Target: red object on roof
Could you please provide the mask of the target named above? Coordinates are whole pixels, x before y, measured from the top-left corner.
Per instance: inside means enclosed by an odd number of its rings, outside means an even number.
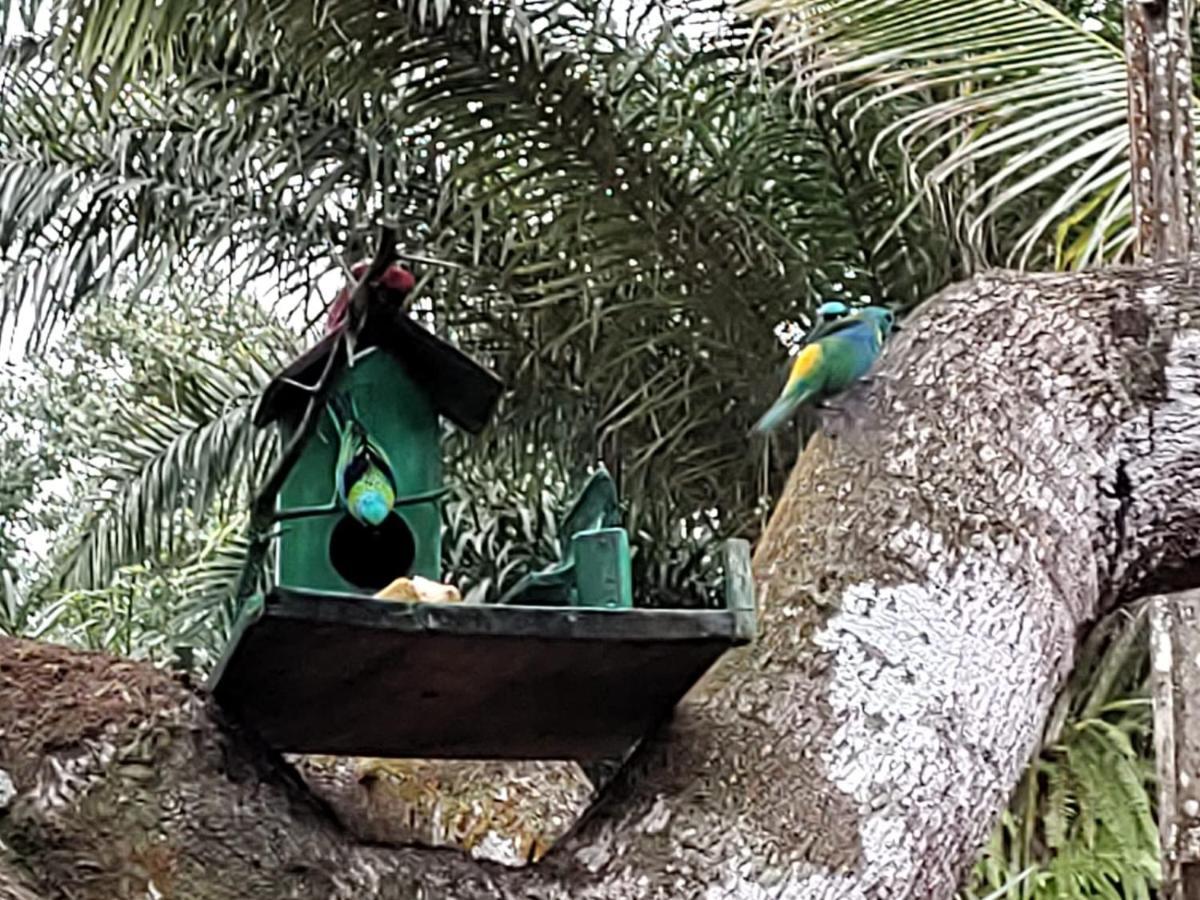
[[[377,347],[393,356],[404,368],[410,377],[429,397],[438,413],[470,433],[478,433],[491,418],[504,386],[497,376],[461,351],[417,323],[399,305],[376,305],[370,309],[358,342],[358,348]],[[346,346],[336,329],[288,365],[265,388],[254,414],[254,424],[261,427],[277,420],[294,429],[301,420],[311,394],[306,388],[316,388],[331,353],[345,354]]]
[[[387,268],[376,283],[386,301],[398,303],[415,287],[415,279],[411,272],[396,263]],[[330,334],[342,326],[347,314],[349,302],[353,289],[353,285],[347,285],[339,292],[330,308],[325,329],[325,334]],[[361,261],[351,266],[351,274],[356,283],[369,270],[369,262]]]

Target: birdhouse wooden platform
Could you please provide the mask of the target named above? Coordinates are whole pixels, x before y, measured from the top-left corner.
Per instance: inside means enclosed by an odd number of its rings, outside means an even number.
[[[356,596],[277,589],[244,610],[226,654],[209,681],[220,705],[250,725],[269,745],[281,751],[394,758],[603,759],[619,757],[666,717],[684,694],[726,650],[752,640],[756,627],[747,543],[735,540],[726,545],[724,610],[565,608],[486,604],[397,603]]]

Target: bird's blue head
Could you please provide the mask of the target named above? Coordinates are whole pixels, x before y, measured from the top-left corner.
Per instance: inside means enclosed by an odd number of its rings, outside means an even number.
[[[381,525],[390,513],[391,508],[382,495],[375,491],[367,491],[357,500],[355,512],[360,519],[375,527]]]
[[[855,312],[857,318],[871,322],[877,329],[881,340],[886,339],[896,327],[894,314],[889,308],[878,306],[867,306]]]
[[[816,317],[823,322],[828,322],[833,321],[847,315],[850,311],[846,304],[839,301],[826,301],[819,306],[816,311]]]

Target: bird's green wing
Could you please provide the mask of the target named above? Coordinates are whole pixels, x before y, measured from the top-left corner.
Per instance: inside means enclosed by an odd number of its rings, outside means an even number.
[[[335,470],[336,491],[340,500],[344,506],[348,506],[349,489],[366,468],[365,461],[359,458],[363,455],[363,438],[365,432],[345,397],[339,394],[331,396],[327,408],[339,438],[339,446]]]
[[[807,345],[794,357],[788,379],[781,392],[779,397],[755,425],[753,430],[760,433],[771,431],[788,419],[797,408],[820,395],[825,385],[825,362],[826,344],[822,342]]]
[[[819,340],[831,333],[835,333],[840,325],[845,321],[845,318],[831,320],[821,320],[817,321],[801,341],[801,347],[805,346]]]
[[[814,324],[801,340],[800,345],[802,347],[813,342],[830,333],[838,323],[844,321],[847,316],[851,314],[851,310],[842,303],[824,303],[816,312]],[[830,309],[832,307],[836,308],[836,312]],[[827,317],[832,312],[832,317]],[[822,310],[828,311],[822,314]]]
[[[364,444],[364,451],[367,457],[383,474],[389,483],[394,494],[398,492],[398,488],[392,465],[386,452],[364,429],[362,433]]]
[[[372,463],[383,473],[395,494],[398,490],[394,470],[386,451],[370,435],[358,414],[353,399],[338,394],[330,398],[329,409],[340,439],[336,473],[338,494],[345,505],[351,488]]]
[[[822,332],[818,337],[819,339],[828,337],[863,324],[865,320],[862,316],[857,313],[853,312],[848,315],[840,319],[830,322],[821,324],[825,326]]]
[[[348,504],[348,491],[356,477],[355,468],[355,462],[359,455],[359,443],[355,429],[348,427],[342,429],[340,433],[341,437],[335,472],[337,494],[343,505]]]

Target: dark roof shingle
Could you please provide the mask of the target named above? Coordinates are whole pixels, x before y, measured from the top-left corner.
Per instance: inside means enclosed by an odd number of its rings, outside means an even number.
[[[436,411],[459,427],[473,434],[482,430],[493,414],[504,385],[496,375],[412,320],[406,313],[392,309],[378,309],[372,311],[359,336],[358,347],[377,346],[395,358],[419,387],[429,396]],[[339,329],[327,335],[273,378],[263,392],[254,416],[255,425],[261,426],[280,420],[295,423],[302,417],[309,395],[289,381],[314,387],[331,352],[345,353]]]

